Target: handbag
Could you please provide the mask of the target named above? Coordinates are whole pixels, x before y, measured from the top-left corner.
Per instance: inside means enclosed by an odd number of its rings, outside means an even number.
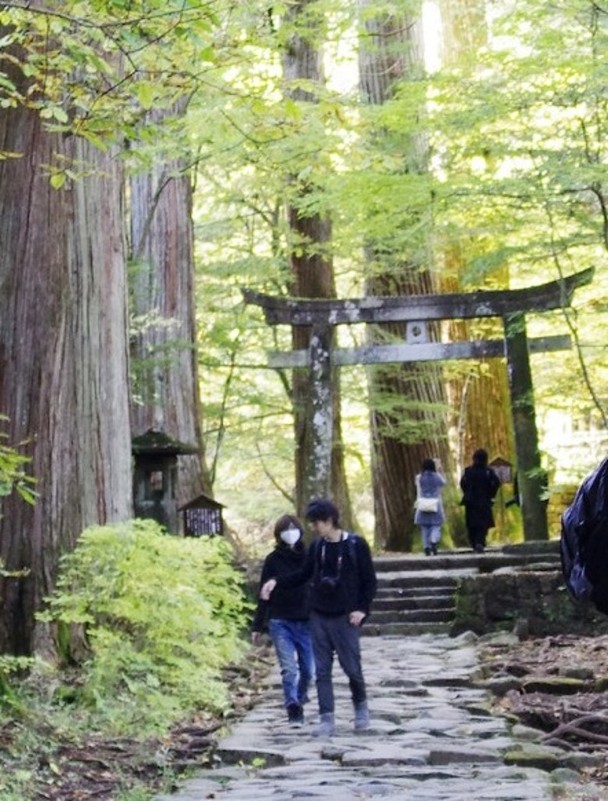
[[[438,512],[439,508],[439,499],[434,497],[418,497],[415,502],[415,507],[417,511],[427,513],[434,513]]]
[[[416,484],[417,496],[414,505],[416,511],[424,513],[435,513],[439,511],[439,498],[435,497],[425,497],[421,495],[421,490],[419,476],[416,476],[415,482]]]

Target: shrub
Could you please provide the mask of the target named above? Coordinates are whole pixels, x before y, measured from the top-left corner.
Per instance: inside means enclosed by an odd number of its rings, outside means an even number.
[[[126,731],[136,723],[139,732],[164,727],[191,709],[208,709],[216,714],[226,709],[229,701],[221,676],[222,668],[242,655],[244,644],[241,634],[248,605],[244,595],[242,575],[232,566],[230,548],[222,538],[193,539],[167,536],[154,521],[134,520],[122,525],[91,527],[84,531],[75,550],[63,558],[57,588],[41,618],[57,625],[67,643],[72,641],[75,624],[84,632],[86,647],[79,690],[72,700],[93,707],[113,728]]]

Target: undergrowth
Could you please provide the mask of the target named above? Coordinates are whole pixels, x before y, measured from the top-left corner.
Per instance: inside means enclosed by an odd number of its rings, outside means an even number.
[[[174,722],[195,715],[222,717],[231,706],[221,669],[240,660],[246,648],[243,630],[249,605],[243,590],[243,575],[233,567],[231,549],[222,538],[191,539],[168,536],[152,521],[135,520],[121,525],[87,528],[74,551],[63,558],[56,589],[38,620],[54,634],[59,656],[58,662],[3,657],[0,667],[0,800],[9,801],[63,797],[41,793],[41,785],[49,788],[58,783],[65,768],[56,754],[87,743],[104,742],[159,742]],[[147,797],[144,790],[126,780],[124,792],[111,797],[126,801]],[[156,752],[142,754],[144,761],[157,765],[159,777],[166,768],[161,745]]]

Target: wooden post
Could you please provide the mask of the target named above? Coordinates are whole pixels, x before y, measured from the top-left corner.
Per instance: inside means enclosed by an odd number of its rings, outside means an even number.
[[[535,416],[534,398],[524,314],[520,312],[514,312],[504,317],[507,364],[513,421],[516,456],[517,475],[523,522],[524,540],[548,540],[546,505],[541,496],[544,486],[544,474],[541,467]]]
[[[333,402],[331,380],[331,352],[332,330],[330,325],[313,327],[309,345],[310,361],[310,389],[308,418],[311,422],[312,445],[308,450],[308,463],[305,469],[304,482],[306,499],[329,496],[331,489],[331,467],[333,419]]]

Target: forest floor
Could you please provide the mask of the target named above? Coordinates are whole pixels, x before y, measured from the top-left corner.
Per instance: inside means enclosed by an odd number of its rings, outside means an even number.
[[[36,801],[113,801],[148,797],[145,793],[169,793],[177,779],[195,768],[210,765],[216,740],[229,719],[213,719],[207,717],[186,721],[176,727],[164,738],[151,741],[119,740],[104,741],[95,737],[76,743],[67,736],[63,742],[53,733],[54,747],[31,768],[36,774]],[[496,712],[518,718],[524,724],[544,731],[547,742],[559,740],[561,747],[608,755],[608,637],[581,637],[559,635],[525,640],[517,644],[491,643],[482,650],[484,673],[490,678],[516,677],[520,679],[567,677],[606,680],[607,687],[604,691],[565,695],[552,692],[524,692],[513,690],[496,700]],[[230,719],[243,715],[253,706],[264,687],[264,681],[273,663],[273,655],[269,648],[260,650],[255,660],[226,672],[226,679],[230,684],[234,707]],[[583,776],[608,788],[608,760],[604,759],[602,766],[584,769]],[[0,749],[10,738],[10,730],[0,728]]]
[[[230,688],[232,707],[230,714],[224,717],[199,716],[182,722],[161,738],[140,740],[129,738],[105,739],[95,736],[77,738],[69,733],[52,730],[36,732],[37,749],[33,741],[31,753],[21,753],[7,762],[3,755],[14,753],[11,743],[16,739],[14,729],[18,724],[0,725],[0,772],[30,772],[31,778],[30,787],[35,787],[34,791],[26,796],[17,796],[0,780],[0,799],[42,801],[140,801],[153,795],[172,792],[176,787],[176,781],[195,769],[210,765],[217,739],[225,726],[251,709],[265,688],[264,681],[273,664],[271,649],[259,649],[255,659],[244,665],[227,669],[223,675]],[[43,750],[39,747],[41,742],[45,743]]]
[[[564,634],[523,640],[517,644],[490,644],[482,652],[484,672],[493,679],[515,677],[521,681],[521,687],[509,691],[495,702],[496,711],[516,719],[521,723],[544,733],[541,742],[547,745],[556,745],[567,750],[600,756],[600,765],[581,769],[582,778],[605,786],[608,798],[608,636],[585,636]]]

